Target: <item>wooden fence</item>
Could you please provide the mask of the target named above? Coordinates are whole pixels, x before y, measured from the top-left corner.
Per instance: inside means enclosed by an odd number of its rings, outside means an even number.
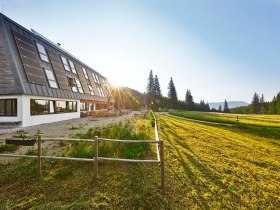
[[[163,190],[164,186],[164,142],[161,140],[159,140],[157,128],[156,118],[154,116],[155,120],[155,130],[156,140],[121,140],[101,138],[95,135],[95,139],[82,139],[60,138],[42,138],[42,134],[39,134],[37,138],[37,155],[28,155],[6,154],[0,154],[0,157],[28,158],[33,158],[37,159],[36,164],[37,169],[38,173],[42,176],[42,159],[52,159],[67,160],[76,161],[93,162],[94,176],[97,179],[98,173],[99,162],[104,160],[111,161],[127,162],[142,163],[156,163],[160,165],[160,171],[161,179],[160,183]],[[147,160],[125,159],[118,158],[100,157],[99,154],[99,143],[105,141],[121,143],[146,143],[150,144],[151,143],[156,145],[157,159],[153,160]],[[47,156],[42,156],[42,145],[43,141],[59,141],[82,142],[90,142],[93,144],[94,158],[77,158],[69,157]],[[10,138],[9,141],[18,141],[18,138]],[[5,139],[0,139],[1,140],[7,140]]]

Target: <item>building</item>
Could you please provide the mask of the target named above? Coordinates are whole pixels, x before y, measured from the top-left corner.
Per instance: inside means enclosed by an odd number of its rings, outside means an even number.
[[[105,77],[69,53],[61,48],[59,44],[55,44],[44,37],[34,30],[30,31],[0,13],[0,125],[15,125],[23,127],[75,118],[79,118],[81,112],[86,111],[103,109],[113,105],[114,101],[110,96],[110,87]]]

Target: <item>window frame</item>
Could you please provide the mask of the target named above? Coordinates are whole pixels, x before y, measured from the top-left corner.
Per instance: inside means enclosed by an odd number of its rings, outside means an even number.
[[[17,98],[6,98],[4,99],[0,99],[0,101],[3,101],[3,110],[4,110],[3,114],[4,115],[0,114],[0,118],[3,117],[17,117],[18,115],[18,102]],[[7,114],[8,112],[7,108],[8,104],[7,106],[8,101],[11,101],[11,114]]]
[[[57,84],[56,78],[54,72],[48,69],[43,67],[43,69],[47,78],[48,82],[50,87],[53,88],[58,89],[58,82]],[[50,78],[49,77],[48,72],[50,72],[53,78],[54,79]],[[52,86],[51,83],[52,82],[54,82],[56,87]]]
[[[45,62],[50,63],[48,55],[46,50],[44,46],[41,44],[37,42],[36,41],[36,45],[39,55],[40,59]]]
[[[64,67],[65,70],[69,72],[71,72],[70,65],[69,67],[68,59],[65,57],[61,55],[60,58],[61,56],[62,63]]]

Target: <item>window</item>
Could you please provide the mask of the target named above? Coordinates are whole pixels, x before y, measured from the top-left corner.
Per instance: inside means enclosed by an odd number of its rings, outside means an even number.
[[[100,82],[99,77],[95,74],[96,79],[98,84],[100,84]]]
[[[77,71],[76,70],[73,62],[69,60],[69,62],[71,69],[74,74],[77,74]]]
[[[39,51],[39,53],[41,60],[46,61],[44,62],[49,62],[49,60],[45,49],[44,46],[38,43],[36,43],[38,51]]]
[[[45,114],[49,114],[49,101],[47,100],[43,100],[31,99],[30,103],[31,115],[38,115]]]
[[[67,111],[66,106],[66,101],[55,101],[55,112],[57,113],[61,113],[62,111],[62,113]]]
[[[82,68],[84,75],[84,77],[87,79],[89,79],[87,72],[83,66]]]
[[[98,92],[99,96],[103,97],[101,91],[100,87],[97,87]]]
[[[94,82],[100,84],[100,82],[98,76],[96,74],[92,73],[94,80]]]
[[[105,97],[105,95],[102,88],[100,88],[100,90],[102,94],[103,97]]]
[[[38,115],[49,114],[62,113],[73,112],[77,112],[77,102],[73,101],[57,101],[51,100],[35,99],[31,99],[30,101],[30,105],[31,115]]]
[[[17,116],[17,99],[0,99],[0,117],[3,116]]]
[[[89,103],[80,103],[80,111],[88,111],[89,109]]]
[[[61,57],[64,67],[66,71],[70,71],[70,68],[66,58],[62,56]]]
[[[73,92],[78,92],[76,81],[74,78],[68,77],[67,76],[69,84],[69,85],[71,88]]]
[[[88,87],[91,95],[94,95],[94,92],[92,86],[88,84]]]
[[[80,81],[77,79],[76,78],[76,82],[78,89],[80,93],[84,93],[84,92],[81,85]]]
[[[66,101],[66,110],[69,112],[76,112],[77,110],[77,103],[76,102]]]
[[[50,87],[54,88],[58,88],[58,86],[55,78],[53,72],[45,68],[44,68],[46,75],[47,76]]]

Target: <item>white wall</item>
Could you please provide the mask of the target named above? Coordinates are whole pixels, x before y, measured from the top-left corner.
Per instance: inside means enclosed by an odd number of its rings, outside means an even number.
[[[21,107],[22,119],[23,119],[22,123],[22,127],[30,126],[35,125],[60,121],[67,120],[75,118],[80,118],[80,104],[79,100],[58,98],[45,97],[37,96],[23,95],[22,98],[22,102],[21,106],[19,105],[18,107]],[[77,112],[69,113],[52,114],[31,116],[30,109],[30,99],[40,99],[55,100],[72,101],[76,101],[77,103]]]
[[[22,109],[21,109],[23,101],[22,100],[22,96],[20,95],[12,95],[8,96],[4,95],[2,95],[1,94],[0,99],[17,99],[17,116],[0,116],[0,123],[3,122],[18,122],[22,121]]]

